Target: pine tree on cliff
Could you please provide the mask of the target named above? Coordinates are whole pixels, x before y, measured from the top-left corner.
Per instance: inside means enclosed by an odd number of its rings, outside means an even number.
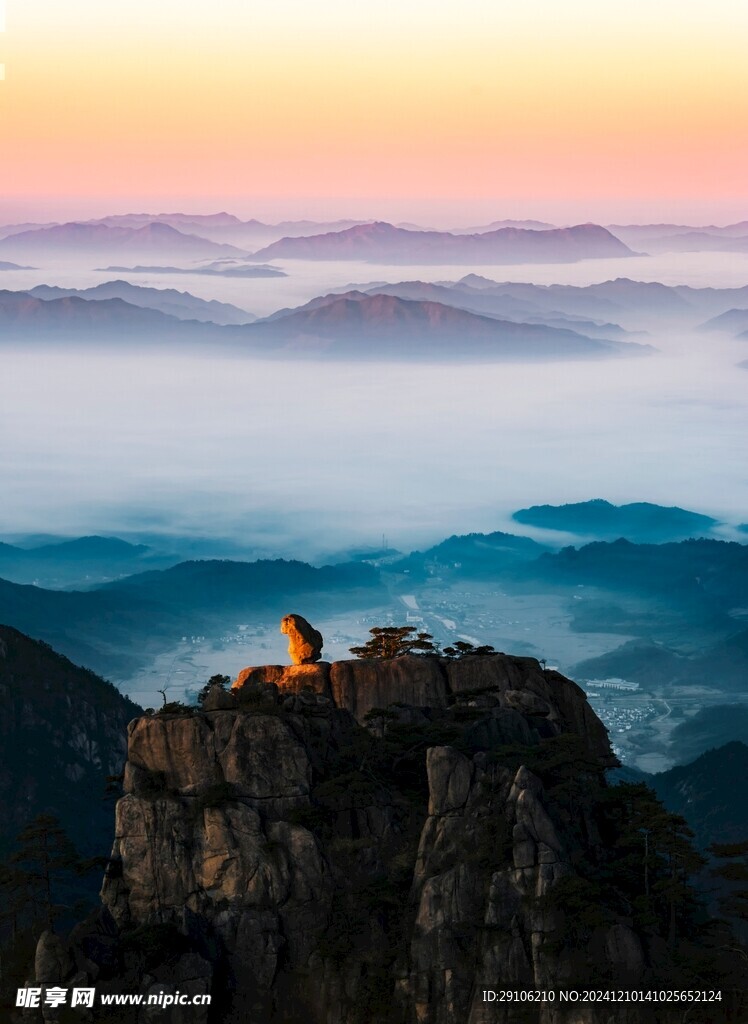
[[[497,653],[495,649],[492,645],[479,645],[477,646],[470,642],[458,640],[454,644],[443,649],[443,654],[450,658],[457,658],[465,656],[489,656]]]
[[[415,627],[401,626],[389,626],[387,627],[374,627],[370,630],[371,638],[363,645],[350,648],[350,652],[360,659],[373,658],[379,658],[390,659],[409,654],[433,654],[438,653],[431,634],[424,632],[416,633]]]
[[[11,946],[15,945],[20,926],[29,907],[29,880],[25,872],[11,865],[5,864],[0,864],[0,924],[10,926]]]
[[[226,690],[229,686],[231,682],[231,677],[223,674],[214,674],[200,690],[197,694],[197,702],[199,706],[202,706],[213,688],[216,687],[221,690]]]
[[[19,870],[18,879],[23,878],[23,885],[28,887],[33,917],[40,911],[49,928],[53,927],[54,918],[59,910],[53,900],[54,889],[61,879],[79,870],[80,860],[76,850],[56,817],[44,814],[36,817],[20,832],[17,838],[19,849],[10,859],[13,865],[17,865]]]
[[[644,784],[623,783],[610,788],[606,801],[613,819],[617,820],[617,834],[610,863],[611,882],[628,891],[636,917],[642,926],[659,928],[673,946],[682,927],[687,927],[696,908],[690,878],[705,865],[705,860],[691,845],[693,834],[683,817],[667,811],[652,790]]]

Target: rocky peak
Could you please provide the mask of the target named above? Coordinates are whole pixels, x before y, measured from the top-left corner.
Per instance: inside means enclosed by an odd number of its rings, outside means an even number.
[[[362,725],[373,710],[402,705],[420,708],[445,709],[457,703],[484,710],[482,731],[496,743],[514,730],[516,736],[542,738],[568,731],[582,737],[593,755],[602,758],[609,767],[615,765],[605,728],[592,710],[582,688],[559,673],[543,669],[536,659],[499,654],[451,659],[432,656],[408,655],[389,659],[371,658],[302,665],[249,667],[241,670],[231,691],[239,696],[243,687],[266,683],[276,684],[280,693],[295,693],[309,689],[331,700],[336,707],[347,710]]]
[[[605,731],[576,684],[528,659],[499,655],[455,659],[422,656],[247,668],[214,706],[145,715],[130,724],[123,796],[117,807],[115,843],[102,892],[103,910],[62,945],[45,938],[40,954],[45,976],[65,985],[75,970],[96,979],[101,991],[211,991],[213,1018],[227,1024],[303,1021],[319,1024],[608,1024],[609,1006],[588,1005],[570,1017],[550,1003],[498,1006],[482,1002],[483,989],[549,989],[605,979],[606,987],[642,987],[655,980],[651,934],[636,929],[626,907],[604,890],[581,924],[574,908],[579,892],[596,893],[593,865],[605,869],[615,841],[616,819],[606,816],[604,766],[613,762]],[[625,1005],[616,1024],[647,1024],[650,1019],[638,1005]],[[173,1010],[170,1024],[200,1021],[191,1008]],[[678,1021],[666,1006],[659,1024]]]

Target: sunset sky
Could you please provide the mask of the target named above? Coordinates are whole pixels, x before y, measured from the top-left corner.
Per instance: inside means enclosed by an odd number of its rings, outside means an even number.
[[[748,4],[735,0],[526,0],[521,4],[504,0],[212,0],[6,0],[0,55],[6,74],[0,85],[0,215],[37,218],[184,207],[206,211],[225,208],[246,216],[359,215],[448,219],[460,210],[466,216],[534,216],[560,219],[676,218],[722,222],[748,217]]]

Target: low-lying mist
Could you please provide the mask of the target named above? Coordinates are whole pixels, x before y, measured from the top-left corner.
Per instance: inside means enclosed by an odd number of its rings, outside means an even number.
[[[659,351],[646,359],[521,365],[342,364],[295,360],[284,363],[96,349],[5,349],[0,428],[0,532],[180,534],[230,538],[259,552],[312,558],[350,543],[380,543],[383,534],[401,549],[417,546],[453,533],[508,527],[512,510],[532,503],[577,501],[600,495],[614,502],[641,500],[680,505],[738,522],[747,520],[748,492],[743,453],[747,426],[748,373],[734,367],[746,346],[719,336],[674,333],[647,338]]]

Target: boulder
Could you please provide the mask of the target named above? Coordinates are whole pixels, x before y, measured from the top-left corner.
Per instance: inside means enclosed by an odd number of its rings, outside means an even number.
[[[323,642],[323,636],[308,621],[298,614],[288,614],[281,620],[280,631],[289,637],[289,655],[293,664],[298,665],[312,664],[320,659]]]

